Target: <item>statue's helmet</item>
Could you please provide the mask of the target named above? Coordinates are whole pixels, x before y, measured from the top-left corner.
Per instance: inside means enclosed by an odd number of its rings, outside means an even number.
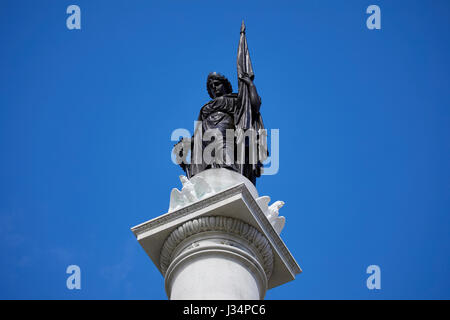
[[[225,90],[225,94],[228,94],[232,93],[232,86],[228,79],[226,77],[219,73],[215,72],[211,72],[208,76],[206,85],[209,96],[213,99],[215,98],[214,93],[213,93],[211,88],[210,83],[212,80],[217,80],[221,81],[223,85]]]

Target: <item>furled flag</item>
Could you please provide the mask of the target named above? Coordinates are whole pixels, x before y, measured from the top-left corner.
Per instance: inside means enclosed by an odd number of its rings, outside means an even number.
[[[237,139],[238,148],[243,147],[245,153],[240,156],[241,163],[248,163],[239,167],[242,175],[259,177],[261,173],[262,162],[268,157],[266,136],[263,131],[264,127],[261,115],[259,111],[259,105],[254,111],[250,99],[248,84],[240,78],[249,77],[253,82],[254,74],[247,44],[244,21],[242,21],[237,57],[238,93],[239,106],[235,118],[235,125],[238,130],[237,135]],[[250,129],[253,129],[258,141],[248,142],[244,142],[244,132]],[[246,172],[250,171],[253,173]]]

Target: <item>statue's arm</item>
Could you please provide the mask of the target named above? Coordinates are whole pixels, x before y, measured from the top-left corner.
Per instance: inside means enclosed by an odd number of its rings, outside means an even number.
[[[253,82],[251,78],[247,76],[244,76],[240,78],[239,79],[247,84],[249,91],[249,97],[252,107],[253,111],[259,112],[261,103],[261,99],[259,95],[258,94],[256,87]]]

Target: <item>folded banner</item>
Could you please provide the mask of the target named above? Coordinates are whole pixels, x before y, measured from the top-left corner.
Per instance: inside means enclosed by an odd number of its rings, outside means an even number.
[[[240,166],[241,174],[246,175],[250,171],[253,176],[259,177],[261,173],[262,162],[267,158],[267,148],[266,135],[262,134],[260,129],[264,129],[262,118],[258,108],[252,107],[249,90],[249,85],[241,78],[248,77],[253,81],[255,77],[249,53],[245,31],[246,29],[244,21],[242,21],[237,57],[238,92],[238,99],[240,107],[236,113],[235,124],[236,128],[243,130],[237,132],[237,144],[245,143],[246,147],[247,155],[242,155],[247,159],[241,159],[241,163],[248,163],[249,159],[258,159],[258,162],[250,161],[253,164],[248,164]],[[244,132],[252,128],[258,136],[258,140],[265,140],[258,143],[253,142],[258,145],[251,149],[244,140]]]

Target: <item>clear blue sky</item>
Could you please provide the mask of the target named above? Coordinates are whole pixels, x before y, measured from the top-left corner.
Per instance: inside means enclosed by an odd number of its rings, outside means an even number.
[[[205,87],[206,74],[215,70],[228,76],[236,90],[236,56],[241,19],[246,20],[248,42],[256,76],[255,83],[262,98],[261,109],[266,127],[280,129],[280,173],[258,179],[258,193],[287,202],[281,211],[288,221],[281,236],[304,271],[295,281],[267,292],[266,299],[383,299],[450,298],[450,149],[450,84],[449,61],[450,5],[448,1],[213,1],[209,0],[123,1],[78,0],[70,1],[9,1],[0,1],[0,280],[0,298],[67,299],[166,299],[162,277],[137,242],[129,227],[167,212],[171,187],[178,187],[181,170],[170,161],[170,133],[177,128],[191,128],[201,106],[209,100]],[[69,291],[66,287],[66,267],[74,263],[82,267],[82,290]],[[381,290],[369,291],[366,286],[366,267],[373,264],[381,266]],[[373,3],[381,7],[381,30],[367,30],[365,9]],[[66,29],[66,8],[72,3],[81,6],[81,30]]]

